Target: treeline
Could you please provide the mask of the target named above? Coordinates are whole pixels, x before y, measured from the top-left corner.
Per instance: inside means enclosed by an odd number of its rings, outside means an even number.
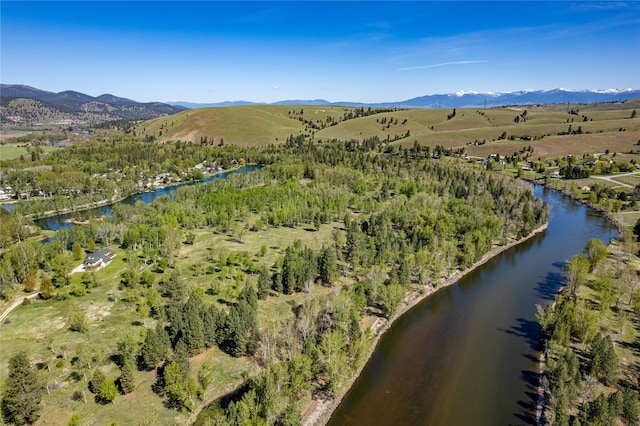
[[[341,122],[359,118],[378,114],[398,111],[398,108],[367,108],[362,107],[358,108],[352,108],[346,109],[343,115],[337,119],[336,119],[329,115],[322,119],[309,119],[304,117],[304,109],[288,111],[287,115],[305,124],[305,130],[321,130],[327,127],[335,126]]]
[[[543,309],[539,306],[537,315],[547,347],[547,358],[542,381],[545,392],[543,419],[545,424],[560,425],[616,425],[619,420],[629,425],[637,425],[640,421],[640,403],[637,390],[637,376],[630,371],[623,371],[621,359],[615,347],[628,337],[618,335],[619,331],[628,327],[627,321],[636,322],[640,311],[640,294],[636,291],[637,279],[633,270],[623,264],[621,259],[607,260],[607,249],[601,241],[593,239],[588,242],[584,254],[577,255],[567,263],[567,285],[556,298],[555,304]],[[591,303],[591,298],[595,298],[596,304]],[[610,324],[616,324],[614,330]]]

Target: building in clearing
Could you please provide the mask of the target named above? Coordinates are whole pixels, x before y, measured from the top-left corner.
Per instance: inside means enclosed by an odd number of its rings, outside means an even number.
[[[114,255],[114,253],[108,248],[101,248],[93,251],[93,253],[87,254],[83,263],[86,269],[98,268],[105,265],[109,263]]]

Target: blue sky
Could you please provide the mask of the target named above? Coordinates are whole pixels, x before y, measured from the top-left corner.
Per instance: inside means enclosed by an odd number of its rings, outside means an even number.
[[[153,1],[133,2],[15,2],[3,0],[0,4],[0,82],[11,84],[25,84],[49,91],[75,90],[95,96],[106,92],[140,101],[170,101],[213,102],[236,100],[267,102],[288,99],[325,99],[331,101],[383,102],[403,100],[422,95],[463,91],[506,92],[518,90],[640,88],[640,2],[530,1],[342,2],[246,2],[157,2]]]

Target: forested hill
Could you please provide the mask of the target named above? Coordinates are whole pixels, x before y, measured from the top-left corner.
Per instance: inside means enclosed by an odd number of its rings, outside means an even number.
[[[0,123],[3,128],[35,128],[62,125],[94,125],[108,121],[121,120],[141,120],[154,118],[172,114],[184,110],[183,107],[170,105],[158,102],[146,103],[140,103],[135,101],[106,94],[96,97],[73,91],[68,91],[57,93],[45,91],[22,85],[1,84],[0,89]]]

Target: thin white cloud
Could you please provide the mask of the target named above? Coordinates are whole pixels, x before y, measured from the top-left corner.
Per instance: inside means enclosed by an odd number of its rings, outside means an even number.
[[[467,65],[471,64],[486,63],[490,61],[484,60],[465,60],[463,61],[445,62],[441,63],[426,65],[418,66],[404,67],[396,69],[399,71],[410,71],[415,70],[435,68],[440,67],[458,65]]]

